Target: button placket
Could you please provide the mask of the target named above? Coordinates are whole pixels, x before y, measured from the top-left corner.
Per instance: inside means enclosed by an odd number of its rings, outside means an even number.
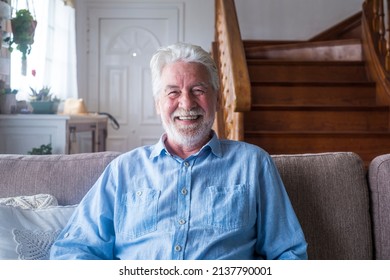
[[[189,225],[190,201],[191,175],[191,162],[187,161],[183,161],[181,164],[177,193],[177,212],[177,221],[176,232],[174,242],[174,259],[184,259],[184,249],[186,245],[188,235]]]

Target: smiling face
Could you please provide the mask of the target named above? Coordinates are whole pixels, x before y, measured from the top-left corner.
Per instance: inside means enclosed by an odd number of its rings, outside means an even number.
[[[166,65],[163,69],[161,75],[161,91],[156,101],[157,112],[161,115],[162,122],[167,134],[167,140],[169,145],[177,146],[183,149],[192,150],[200,149],[210,138],[210,134],[218,104],[218,95],[210,84],[210,76],[206,68],[202,64],[179,61]]]

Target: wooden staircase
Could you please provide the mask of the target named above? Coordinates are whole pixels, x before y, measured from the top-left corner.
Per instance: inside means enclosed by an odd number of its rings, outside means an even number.
[[[328,29],[307,41],[268,41],[260,40],[242,41],[234,4],[234,0],[215,0],[215,40],[212,51],[221,75],[221,110],[217,113],[215,129],[221,138],[241,140],[260,146],[271,154],[319,153],[327,152],[348,151],[358,153],[367,166],[374,157],[390,152],[390,23],[385,20],[385,14],[390,16],[390,6],[385,10],[384,1],[365,0],[362,6],[362,11]]]
[[[376,98],[376,84],[369,79],[365,62],[362,58],[360,38],[324,41],[320,42],[296,42],[292,43],[268,45],[260,41],[258,45],[252,41],[244,45],[252,91],[252,103],[250,112],[244,112],[244,140],[262,147],[271,154],[316,153],[338,151],[353,151],[360,155],[367,165],[375,156],[390,152],[389,106],[377,105]]]

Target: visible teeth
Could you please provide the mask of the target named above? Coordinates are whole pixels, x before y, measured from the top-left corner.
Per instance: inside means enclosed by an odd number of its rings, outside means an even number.
[[[180,116],[179,119],[182,120],[194,120],[198,118],[198,116]]]

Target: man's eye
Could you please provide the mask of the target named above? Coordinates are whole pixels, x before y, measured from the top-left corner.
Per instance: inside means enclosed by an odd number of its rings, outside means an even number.
[[[169,91],[168,94],[168,96],[175,96],[179,95],[180,92],[178,91]]]
[[[193,94],[197,95],[201,95],[207,92],[205,91],[207,90],[205,90],[201,88],[194,88],[193,90]]]

